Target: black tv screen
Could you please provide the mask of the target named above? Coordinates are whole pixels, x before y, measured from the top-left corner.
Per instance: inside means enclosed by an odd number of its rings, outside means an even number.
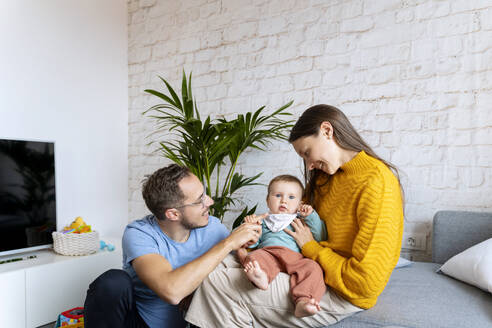
[[[56,230],[56,203],[54,142],[27,141],[0,139],[0,254],[7,254],[18,250],[52,244],[51,233]]]

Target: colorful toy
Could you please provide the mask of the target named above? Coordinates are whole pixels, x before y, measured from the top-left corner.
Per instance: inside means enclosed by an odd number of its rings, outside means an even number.
[[[86,225],[83,219],[80,216],[78,217],[71,223],[70,228],[75,229],[79,228],[78,227]]]
[[[115,246],[111,244],[107,244],[102,240],[100,240],[100,250],[104,250],[104,248],[107,248],[108,251],[114,251],[115,247]]]
[[[79,216],[68,226],[67,226],[63,229],[62,233],[66,234],[71,233],[76,233],[80,234],[81,233],[92,232],[91,227],[91,226],[86,224],[83,219]]]
[[[63,312],[59,315],[56,323],[55,328],[63,327],[72,328],[83,328],[84,326],[84,309],[81,307],[77,307]]]
[[[83,225],[78,227],[74,230],[76,230],[75,233],[80,233],[91,232],[91,226],[89,225]]]

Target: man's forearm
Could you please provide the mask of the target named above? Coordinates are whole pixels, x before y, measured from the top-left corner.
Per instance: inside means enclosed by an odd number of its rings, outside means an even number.
[[[207,276],[232,250],[235,250],[249,242],[256,242],[261,234],[261,226],[256,224],[244,223],[237,228],[226,238],[214,246],[203,255],[188,263],[175,269],[172,268],[171,263],[157,254],[149,254],[144,257],[135,259],[133,264],[135,269],[141,280],[161,298],[168,303],[173,304],[178,304],[183,298],[192,293]],[[161,264],[155,262],[160,257]]]
[[[217,266],[233,249],[232,245],[229,238],[225,238],[200,257],[188,263],[165,274],[159,289],[166,296],[165,298],[172,304],[177,304],[188,295],[192,293],[207,276],[210,272],[214,270]]]

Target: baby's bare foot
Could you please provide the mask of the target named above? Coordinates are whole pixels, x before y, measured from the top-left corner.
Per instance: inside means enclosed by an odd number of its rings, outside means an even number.
[[[262,270],[257,261],[251,261],[245,264],[244,270],[246,274],[246,275],[251,282],[260,289],[265,290],[268,288],[268,278],[266,272]]]
[[[313,298],[309,299],[305,298],[306,299],[302,299],[296,303],[295,312],[295,316],[299,318],[302,317],[310,316],[316,314],[321,309],[319,305],[319,302],[315,301]]]

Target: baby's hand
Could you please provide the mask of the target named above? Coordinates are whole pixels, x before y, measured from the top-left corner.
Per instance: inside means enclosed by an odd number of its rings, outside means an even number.
[[[258,216],[254,214],[253,215],[249,215],[244,218],[244,222],[248,223],[252,223],[261,224],[262,220],[269,214],[267,213],[263,214]]]
[[[313,211],[313,207],[307,204],[301,204],[299,207],[299,212],[300,216],[304,218],[310,215]]]

